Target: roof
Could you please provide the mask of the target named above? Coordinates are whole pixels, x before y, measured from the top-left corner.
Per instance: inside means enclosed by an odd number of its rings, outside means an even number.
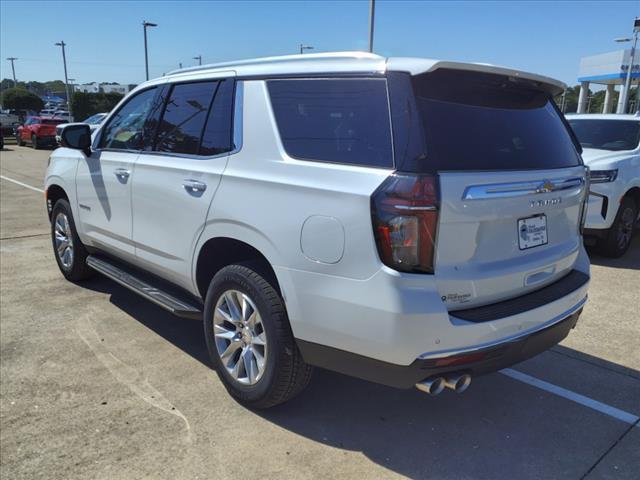
[[[412,57],[386,57],[366,52],[332,52],[328,53],[305,54],[260,58],[192,67],[173,71],[166,76],[148,82],[140,86],[162,83],[170,80],[203,78],[208,75],[223,74],[245,77],[335,73],[383,73],[387,71],[404,71],[414,75],[430,72],[440,68],[447,68],[471,71],[479,71],[500,74],[537,81],[547,85],[554,94],[559,94],[566,88],[565,84],[549,77],[493,65],[478,63],[464,63]]]
[[[568,114],[564,116],[568,119],[579,119],[612,120],[633,120],[640,121],[640,113],[632,114],[615,114],[611,113],[609,114]]]

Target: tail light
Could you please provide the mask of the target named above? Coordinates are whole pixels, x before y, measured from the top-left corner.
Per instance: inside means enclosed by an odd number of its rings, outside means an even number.
[[[427,273],[434,273],[434,261],[436,230],[437,226],[439,201],[437,176],[429,175],[403,174],[397,173],[387,178],[372,196],[372,221],[379,255],[383,263],[393,269],[406,272]]]

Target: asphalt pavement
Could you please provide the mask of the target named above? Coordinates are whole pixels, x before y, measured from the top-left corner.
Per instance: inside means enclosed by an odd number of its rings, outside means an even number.
[[[447,392],[432,398],[416,390],[398,390],[319,370],[307,390],[293,401],[265,412],[249,411],[230,398],[209,365],[200,321],[179,319],[101,276],[80,284],[67,283],[59,273],[52,252],[42,187],[49,152],[8,144],[0,154],[0,474],[3,479],[292,479],[337,478],[372,479],[400,478],[471,479],[640,479],[640,234],[625,257],[613,261],[593,255],[590,299],[576,328],[560,345],[508,371],[476,378],[465,394]]]

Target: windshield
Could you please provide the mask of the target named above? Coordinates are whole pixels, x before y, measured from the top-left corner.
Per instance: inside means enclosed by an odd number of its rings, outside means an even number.
[[[394,122],[394,140],[404,151],[395,150],[398,166],[406,171],[461,171],[550,169],[576,166],[580,164],[580,159],[569,130],[554,105],[549,93],[533,82],[495,74],[440,69],[433,72],[411,77],[409,89],[413,91],[413,97],[400,102],[392,98],[392,115]],[[398,88],[393,78],[389,87],[393,94]],[[414,133],[404,133],[404,129],[409,129]]]
[[[640,138],[640,121],[634,120],[572,119],[568,120],[583,148],[589,148],[613,151],[632,150],[639,146]]]

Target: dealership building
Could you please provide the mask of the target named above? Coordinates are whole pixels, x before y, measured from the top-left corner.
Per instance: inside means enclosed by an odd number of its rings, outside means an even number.
[[[605,98],[602,113],[623,113],[624,90],[631,57],[631,50],[627,49],[581,58],[578,80],[581,86],[578,100],[577,113],[586,113],[588,105],[590,84],[606,86]],[[640,55],[635,54],[634,64],[631,68],[631,86],[640,84]],[[613,94],[617,85],[620,93],[618,102],[614,111],[613,104]],[[636,110],[640,104],[640,88],[636,91],[635,106]]]

